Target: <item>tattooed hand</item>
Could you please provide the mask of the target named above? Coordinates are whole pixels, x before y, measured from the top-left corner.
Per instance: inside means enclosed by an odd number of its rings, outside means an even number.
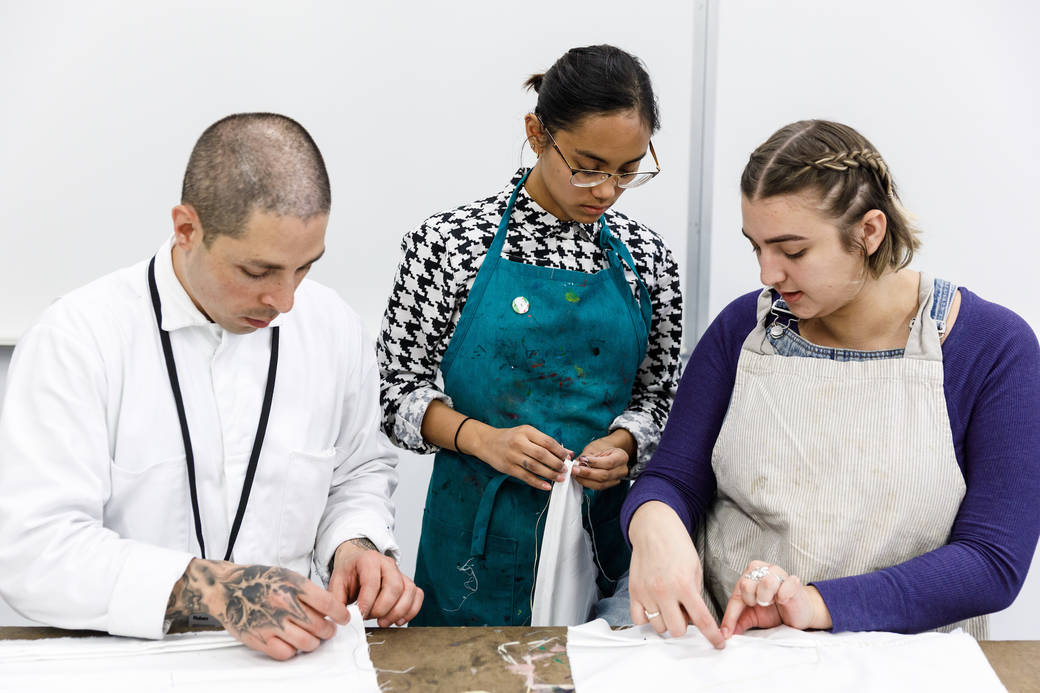
[[[299,651],[313,651],[324,640],[335,635],[335,623],[344,624],[350,619],[345,605],[330,593],[291,570],[261,565],[239,565],[228,562],[193,559],[172,591],[165,616],[174,621],[185,621],[193,614],[205,614],[218,620],[229,633],[249,647],[280,660],[290,659]]]
[[[423,599],[423,591],[415,585],[413,581],[401,573],[393,559],[380,553],[369,539],[361,538],[345,541],[338,547],[333,560],[333,568],[329,584],[329,591],[344,604],[356,601],[363,618],[376,618],[379,626],[402,625],[413,618],[419,612]]]

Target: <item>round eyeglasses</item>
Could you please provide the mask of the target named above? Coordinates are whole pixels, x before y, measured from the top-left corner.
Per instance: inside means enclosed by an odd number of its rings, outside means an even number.
[[[558,146],[550,132],[541,121],[540,117],[536,116],[543,130],[548,136],[554,148],[571,172],[570,183],[576,187],[589,188],[597,186],[615,177],[619,188],[626,189],[636,188],[643,185],[659,174],[661,170],[652,142],[649,142],[649,150],[653,158],[656,170],[652,171],[641,171],[622,173],[610,173],[597,170],[579,169],[572,166]]]

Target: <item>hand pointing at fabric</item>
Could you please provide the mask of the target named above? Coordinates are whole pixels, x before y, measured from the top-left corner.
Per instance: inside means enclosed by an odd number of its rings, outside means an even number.
[[[701,596],[702,580],[701,562],[685,527],[673,510],[662,502],[652,501],[642,505],[633,516],[629,528],[629,535],[633,548],[630,572],[630,606],[633,623],[637,625],[650,623],[660,635],[668,631],[673,638],[684,634],[690,622],[718,649],[724,648],[725,640]]]

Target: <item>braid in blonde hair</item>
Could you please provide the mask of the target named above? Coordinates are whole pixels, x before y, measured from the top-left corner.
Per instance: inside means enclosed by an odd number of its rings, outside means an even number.
[[[822,211],[838,223],[843,244],[849,251],[862,250],[866,268],[874,276],[907,266],[919,246],[918,231],[913,225],[910,214],[902,207],[893,178],[885,161],[877,150],[865,137],[849,126],[831,121],[808,120],[792,123],[780,129],[751,153],[741,178],[741,193],[750,201],[784,195],[811,192],[817,194]],[[887,221],[886,233],[878,248],[868,256],[851,231],[855,222],[872,209],[883,211]]]
[[[809,168],[820,170],[846,171],[850,169],[863,167],[872,171],[877,178],[888,198],[894,197],[894,190],[892,180],[886,163],[878,152],[868,149],[837,152],[814,159],[804,161],[805,171]]]

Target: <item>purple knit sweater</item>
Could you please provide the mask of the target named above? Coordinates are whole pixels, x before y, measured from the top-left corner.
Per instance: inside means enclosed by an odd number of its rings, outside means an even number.
[[[1024,581],[1040,532],[1040,347],[1030,326],[1013,312],[982,299],[961,286],[962,303],[954,327],[943,344],[944,388],[956,455],[967,489],[945,546],[876,572],[814,582],[829,608],[835,632],[874,630],[915,633],[1005,608],[1014,600]],[[685,370],[658,449],[628,495],[620,519],[626,534],[633,513],[641,504],[654,499],[670,505],[691,531],[704,517],[717,492],[710,458],[732,394],[740,348],[755,325],[758,290],[736,299],[720,313],[699,342]]]

